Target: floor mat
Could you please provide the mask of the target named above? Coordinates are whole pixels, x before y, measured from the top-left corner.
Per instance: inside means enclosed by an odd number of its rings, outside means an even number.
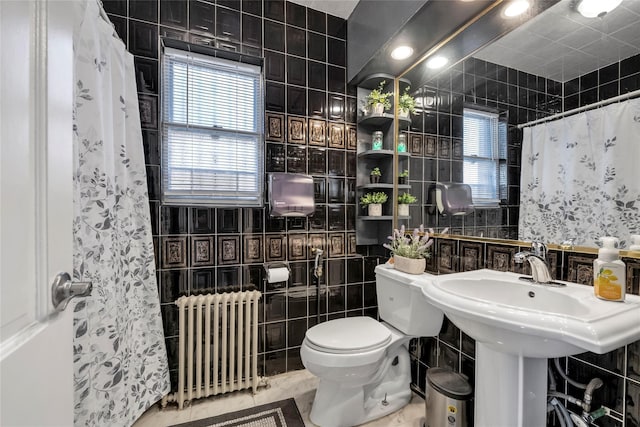
[[[171,426],[169,427],[304,427],[304,423],[296,404],[293,398],[258,406],[213,417],[192,421]]]

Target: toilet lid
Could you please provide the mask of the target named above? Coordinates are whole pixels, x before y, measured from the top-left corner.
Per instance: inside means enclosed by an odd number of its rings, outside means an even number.
[[[391,332],[387,328],[377,321],[369,317],[349,317],[351,318],[338,319],[332,320],[315,326],[306,331],[306,339],[313,345],[330,351],[339,352],[355,352],[371,350],[387,344],[391,339]]]

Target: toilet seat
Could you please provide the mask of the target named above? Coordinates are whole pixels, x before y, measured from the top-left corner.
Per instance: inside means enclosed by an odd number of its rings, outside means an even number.
[[[349,354],[367,352],[384,347],[391,341],[392,335],[389,329],[377,321],[369,317],[350,317],[352,318],[337,319],[317,325],[309,329],[305,334],[307,343],[310,347],[322,352],[338,354]]]

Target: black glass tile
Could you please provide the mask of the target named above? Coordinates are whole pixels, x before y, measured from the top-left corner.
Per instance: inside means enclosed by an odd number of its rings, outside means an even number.
[[[306,89],[292,86],[287,86],[287,111],[289,114],[302,115],[306,115],[307,109],[306,111],[307,104],[306,93]]]
[[[343,68],[332,66],[328,66],[328,91],[333,92],[340,93],[344,94],[346,87],[346,76],[345,69]]]
[[[188,33],[185,31],[179,30],[172,28],[161,26],[158,34],[162,37],[178,40],[188,41]]]
[[[287,83],[302,86],[306,86],[307,82],[307,78],[306,61],[303,59],[291,56],[287,56]]]
[[[222,6],[236,10],[240,10],[241,8],[241,0],[218,0],[216,1],[218,5]]]
[[[158,134],[156,131],[146,130],[142,131],[144,154],[145,152],[145,164],[150,165],[160,165],[160,150]]]
[[[178,307],[174,304],[167,304],[161,306],[162,323],[163,323],[165,337],[173,336],[178,334],[179,330],[178,319]]]
[[[150,214],[150,218],[151,222],[152,234],[155,236],[159,234],[159,230],[160,202],[149,202]],[[157,246],[155,241],[153,246]]]
[[[344,19],[331,15],[327,15],[327,31],[328,35],[342,39],[346,39],[347,34],[347,23]]]
[[[326,13],[318,11],[314,9],[308,8],[307,11],[307,21],[308,29],[314,31],[321,33],[326,33]]]
[[[240,210],[233,208],[231,209],[217,209],[217,229],[218,233],[239,233],[239,216]]]
[[[243,223],[244,221],[243,231],[246,233],[257,233],[263,231],[264,227],[263,226],[264,222],[263,218],[264,210],[260,208],[245,208],[243,211]]]
[[[134,59],[136,76],[136,80],[138,92],[144,93],[157,94],[158,92],[158,61],[136,57]]]
[[[349,123],[356,123],[357,117],[357,99],[355,98],[349,97],[346,99],[345,116],[345,121]]]
[[[286,372],[287,358],[287,352],[283,350],[264,354],[264,376],[272,376],[280,374]]]
[[[279,23],[271,21],[264,21],[264,34],[268,37],[265,37],[264,42],[264,48],[275,50],[281,52],[285,52],[285,26]]]
[[[359,309],[363,308],[363,284],[357,284],[353,285],[347,285],[347,294],[346,298],[347,302],[347,309],[350,310]]]
[[[157,23],[158,21],[158,4],[157,0],[129,0],[129,17],[150,22]]]
[[[276,322],[278,323],[266,324],[265,327],[266,332],[265,336],[266,340],[265,345],[265,351],[269,352],[270,351],[282,349],[286,347],[286,322]],[[283,299],[283,297],[278,295],[272,295],[270,299]],[[271,308],[267,308],[267,312],[271,311]],[[266,318],[269,319],[269,316]]]
[[[114,15],[108,15],[109,19],[113,24],[115,30],[118,35],[123,42],[127,45],[128,35],[127,20],[125,18]]]
[[[307,228],[307,221],[306,217],[295,217],[293,218],[287,218],[287,230],[290,231],[299,231],[306,230]]]
[[[438,127],[438,134],[442,136],[451,136],[451,116],[448,114],[442,114],[438,113],[437,117]]]
[[[267,18],[279,21],[284,22],[285,18],[285,0],[269,0],[264,2],[264,14],[265,18]]]
[[[316,205],[314,212],[310,220],[310,228],[314,230],[326,230],[326,205]],[[314,181],[315,184],[315,178]]]
[[[638,73],[640,73],[640,55],[635,55],[620,61],[620,77],[623,77]]]
[[[294,173],[306,173],[306,147],[302,147],[297,145],[287,145],[287,172]]]
[[[267,143],[266,156],[266,172],[285,172],[285,149],[283,144]]]
[[[334,205],[330,205],[328,208],[328,229],[333,231],[336,230],[345,230],[345,208],[343,205],[339,206]],[[329,182],[329,191],[331,195],[331,182]],[[342,188],[344,188],[344,182],[342,182]],[[335,197],[339,199],[339,194]],[[339,186],[341,184],[337,183],[335,184]],[[332,181],[330,178],[329,181]]]
[[[346,66],[346,44],[344,40],[335,39],[330,37],[328,39],[328,62],[331,64],[341,66]]]
[[[329,114],[329,120],[344,121],[345,115],[345,100],[344,96],[333,95],[329,95],[328,100],[329,98],[329,104],[328,108]]]
[[[285,112],[285,86],[282,84],[268,82],[265,84],[266,90],[265,89],[266,94],[265,98],[266,102],[266,109],[272,111],[281,112]]]
[[[298,319],[296,320],[290,320],[287,322],[288,326],[287,327],[287,347],[297,347],[301,345],[303,340],[304,340],[307,328],[307,319]],[[300,362],[299,352],[297,357],[290,357],[290,360],[293,362],[297,360],[298,365]],[[291,366],[287,366],[288,371],[296,369]],[[290,350],[287,352],[291,352],[294,350]],[[306,304],[306,298],[305,300],[305,306]]]
[[[326,203],[326,178],[315,177],[313,178],[314,186],[314,202],[317,203],[322,203],[322,204]],[[312,150],[314,149],[309,149]]]
[[[357,160],[356,153],[352,152],[347,152],[346,155],[346,176],[350,177],[354,177],[356,176],[357,168]]]
[[[323,35],[310,32],[308,35],[308,58],[316,60],[323,62],[327,61],[326,60],[326,42],[327,38]]]
[[[188,270],[184,269],[176,269],[174,270],[162,271],[159,276],[160,294],[160,303],[173,303],[178,297],[189,294],[189,290],[188,286],[189,280]]]
[[[600,378],[604,384],[597,391],[593,393],[592,408],[598,408],[601,406],[605,406],[622,413],[624,380],[620,377],[614,374],[593,366],[587,365],[576,359],[568,358],[568,370],[572,379],[579,382],[586,384],[594,377]],[[567,389],[568,394],[583,397],[584,390],[578,389],[569,384]]]
[[[266,222],[266,231],[269,232],[277,232],[286,231],[286,222],[284,217],[272,217],[268,216]]]
[[[196,269],[192,270],[191,285],[191,294],[198,294],[215,293],[215,268],[211,268],[209,269]]]
[[[308,94],[308,111],[310,116],[326,118],[326,93],[324,92],[309,89]]]
[[[344,179],[338,178],[329,178],[328,181],[328,203],[344,203],[344,199],[345,195],[344,190],[345,190],[344,185]]]
[[[438,163],[438,181],[443,182],[447,182],[451,180],[451,163],[452,162],[448,161],[439,160]]]
[[[594,88],[598,85],[598,71],[595,71],[582,76],[581,76],[579,80],[580,84],[580,90],[583,91],[588,90]]]
[[[193,207],[191,210],[191,215],[192,215],[190,227],[190,232],[194,234],[211,234],[215,232],[215,228],[216,216],[215,209],[210,208]]]
[[[159,200],[160,196],[160,166],[150,166],[146,166],[148,194],[150,200]]]
[[[189,25],[190,30],[206,33],[211,35],[215,34],[215,5],[199,1],[189,1],[189,14],[190,18]]]
[[[347,283],[359,283],[363,281],[363,276],[364,274],[362,258],[351,258],[347,260]]]
[[[287,25],[286,30],[287,53],[303,57],[306,57],[306,33],[304,30]]]
[[[246,13],[248,13],[259,16],[262,16],[262,0],[242,0],[242,11]]]
[[[310,146],[308,153],[309,153],[308,166],[308,173],[311,175],[322,175],[326,174],[326,149],[312,148]]]
[[[345,291],[346,285],[342,285],[340,286],[329,286],[328,291],[328,312],[331,313],[340,312],[345,310]]]
[[[285,55],[276,52],[268,51],[264,51],[264,69],[265,79],[269,80],[273,80],[281,82],[285,82]]]
[[[242,43],[258,47],[262,47],[262,21],[260,18],[245,14],[242,14]]]
[[[153,58],[158,58],[158,32],[157,25],[149,24],[131,20],[129,23],[129,52],[133,54]]]
[[[287,1],[286,4],[286,20],[287,24],[288,24],[303,28],[306,28],[307,14],[307,8],[299,4]]]
[[[597,87],[592,88],[594,89],[585,90],[587,91],[580,92],[579,97],[580,101],[579,102],[581,107],[584,106],[597,102],[598,98],[598,92]]]
[[[187,29],[187,2],[183,1],[164,0],[160,2],[160,24]]]
[[[345,176],[345,150],[328,150],[328,174],[330,175]],[[343,200],[330,200],[331,203],[343,203]]]
[[[346,191],[345,198],[345,203],[354,204],[356,203],[356,180],[354,179],[347,179],[346,182],[345,193]]]
[[[620,94],[625,93],[633,91],[640,89],[640,73],[620,79]]]
[[[240,41],[240,14],[238,11],[222,8],[216,8],[216,36],[222,38],[225,40],[236,41]]]
[[[312,61],[308,61],[308,79],[309,87],[322,90],[326,90],[326,65],[323,63]]]
[[[115,14],[123,16],[127,16],[127,0],[103,0],[103,6],[106,12],[110,14]]]
[[[598,92],[598,96],[599,100],[605,100],[619,95],[618,90],[618,82],[617,80],[600,86]]]
[[[355,222],[356,214],[356,206],[354,205],[347,205],[345,211],[345,218],[346,216],[345,223],[345,228],[348,230],[355,230],[356,228]]]
[[[185,234],[188,232],[189,220],[188,216],[189,214],[189,208],[185,207],[177,207],[163,206],[161,209],[161,223],[160,231],[162,235],[179,234]]]

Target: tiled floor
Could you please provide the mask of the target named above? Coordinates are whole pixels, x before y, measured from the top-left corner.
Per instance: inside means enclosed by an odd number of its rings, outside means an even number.
[[[200,419],[293,397],[296,401],[306,426],[312,427],[316,425],[308,419],[318,380],[306,370],[300,370],[268,378],[269,388],[260,388],[255,396],[249,391],[240,391],[229,394],[197,400],[182,410],[178,410],[175,404],[170,404],[163,410],[159,410],[159,405],[155,405],[142,415],[132,427],[165,427],[193,420]],[[412,401],[402,410],[383,418],[365,424],[366,427],[422,427],[424,419],[424,400],[415,395]]]

